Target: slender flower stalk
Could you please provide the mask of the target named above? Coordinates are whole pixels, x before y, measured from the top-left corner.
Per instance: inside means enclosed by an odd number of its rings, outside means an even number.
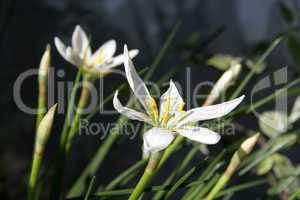
[[[39,90],[38,103],[38,110],[36,126],[38,129],[39,124],[44,116],[46,112],[47,93],[48,77],[51,60],[51,49],[50,45],[47,45],[46,49],[42,57],[39,68],[38,79]]]
[[[242,161],[250,154],[258,140],[260,135],[261,134],[257,133],[244,141],[241,145],[239,149],[235,152],[230,162],[225,171],[217,183],[213,188],[208,195],[205,200],[213,200],[223,188],[227,183],[238,168]]]
[[[135,189],[129,199],[134,200],[139,198],[143,192],[145,188],[151,181],[157,169],[160,165],[161,156],[161,152],[169,146],[175,144],[176,144],[176,135],[179,141],[182,138],[187,138],[200,143],[207,144],[216,144],[220,139],[220,135],[206,128],[197,126],[197,122],[221,117],[227,114],[240,104],[244,97],[242,96],[231,101],[216,105],[196,108],[186,111],[183,110],[185,104],[177,88],[171,79],[169,89],[160,97],[160,104],[158,105],[155,100],[150,94],[145,84],[137,73],[130,57],[126,44],[124,47],[124,63],[127,80],[134,94],[142,105],[146,113],[140,112],[127,107],[123,106],[118,98],[118,91],[116,91],[113,101],[114,106],[117,111],[131,119],[141,121],[151,125],[153,127],[143,135],[143,152],[146,157],[150,156],[149,164]]]
[[[41,121],[39,126],[37,130],[36,138],[35,142],[33,158],[28,187],[28,191],[27,198],[29,200],[33,200],[37,198],[36,195],[36,190],[39,172],[41,165],[42,160],[44,153],[46,144],[50,136],[52,126],[54,118],[55,111],[56,109],[56,105],[54,105],[43,118]]]
[[[73,141],[74,138],[77,132],[81,116],[83,111],[88,103],[90,95],[91,86],[93,83],[93,79],[90,77],[85,76],[87,77],[83,77],[83,79],[82,88],[78,105],[73,119],[71,125],[70,130],[67,135],[66,133],[66,138],[61,138],[65,141],[61,141],[61,146],[60,144],[59,149],[57,161],[58,161],[56,171],[52,181],[52,190],[50,199],[55,199],[59,198],[61,190],[62,184],[62,178],[64,170],[65,162],[65,157],[70,151]],[[68,120],[66,120],[66,123],[68,123]]]
[[[76,112],[68,135],[65,146],[65,154],[68,154],[70,150],[72,143],[74,137],[78,129],[79,124],[81,115],[83,111],[88,103],[90,95],[91,87],[91,86],[93,83],[93,79],[87,78],[89,77],[84,77],[81,93],[77,109],[76,108]]]
[[[159,152],[151,155],[144,173],[136,186],[134,190],[131,194],[129,198],[129,200],[135,200],[139,199],[139,198],[144,191],[144,190],[151,182],[157,170],[161,156],[161,153]]]

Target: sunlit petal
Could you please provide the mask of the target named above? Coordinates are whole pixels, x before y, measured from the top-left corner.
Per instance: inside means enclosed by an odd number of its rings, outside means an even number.
[[[127,46],[125,44],[124,49],[124,61],[126,76],[130,86],[134,94],[139,100],[145,109],[146,110],[148,111],[149,109],[149,104],[151,97],[147,88],[145,84],[139,76],[133,64],[128,52]]]
[[[179,134],[192,140],[200,143],[207,144],[214,144],[218,143],[221,137],[220,136],[220,135],[206,128],[193,126],[186,126],[179,129],[174,130],[179,133]]]
[[[117,90],[114,96],[113,103],[115,109],[120,113],[124,115],[130,119],[135,120],[141,121],[145,122],[150,123],[151,120],[150,119],[146,114],[136,111],[127,107],[124,107],[121,103],[118,98],[118,92]]]
[[[144,142],[143,146],[144,150],[144,154],[149,155],[149,154],[158,152],[166,148],[171,144],[175,137],[173,133],[170,130],[161,128],[153,128],[149,130],[143,135],[143,142]]]
[[[66,47],[64,43],[57,37],[54,38],[55,45],[58,51],[61,55],[63,57],[66,59]]]
[[[71,47],[67,47],[66,51],[66,55],[65,59],[77,67],[80,67],[82,63],[82,61],[78,54],[76,52],[75,53]]]
[[[199,121],[212,119],[221,117],[226,115],[229,113],[241,103],[244,98],[244,94],[243,96],[233,100],[219,104],[214,105],[210,106],[206,106],[192,109],[186,112],[186,113],[182,120],[181,119],[177,126],[179,127],[180,126]]]
[[[106,61],[112,58],[115,53],[116,49],[116,41],[114,40],[110,40],[105,43],[91,56],[90,61],[92,63],[96,65],[99,64],[105,64]]]
[[[87,36],[83,29],[78,25],[77,25],[73,33],[72,38],[72,46],[75,52],[79,54],[79,55],[83,57],[85,50],[86,52],[89,45],[89,41]]]
[[[172,115],[176,113],[174,112],[178,111],[178,108],[184,103],[182,98],[176,86],[172,80],[170,80],[170,84],[168,90],[161,96],[160,101],[160,119],[161,119],[164,113],[166,108],[166,100],[169,95],[170,98],[170,107],[169,114]]]
[[[96,66],[96,69],[100,71],[106,71],[110,69],[120,65],[123,64],[124,60],[124,55],[122,54],[120,55],[119,55],[108,60],[104,63]],[[135,49],[134,49],[129,51],[129,55],[131,59],[135,57],[137,54],[138,56],[139,50]]]

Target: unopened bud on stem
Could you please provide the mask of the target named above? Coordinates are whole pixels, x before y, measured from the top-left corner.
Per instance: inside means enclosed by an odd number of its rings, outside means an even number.
[[[39,67],[39,76],[47,76],[48,74],[51,62],[51,48],[49,44],[46,47],[46,49],[41,59]]]
[[[218,80],[211,91],[206,100],[204,104],[205,105],[209,105],[215,102],[220,96],[220,95],[228,89],[232,83],[236,80],[239,75],[241,71],[241,68],[240,59],[236,59],[231,61],[230,68],[226,71],[223,74]]]
[[[38,127],[36,135],[35,148],[35,153],[39,154],[39,155],[43,154],[44,149],[47,142],[50,136],[52,126],[54,118],[54,115],[56,110],[57,104],[51,107],[51,108],[43,118],[40,123]]]
[[[47,89],[48,75],[50,66],[51,58],[51,50],[50,45],[47,45],[46,49],[42,57],[39,68],[39,73],[38,77],[39,81],[39,90],[38,105],[38,109],[36,126],[37,128],[45,113],[46,111]]]
[[[37,186],[39,174],[39,172],[41,165],[45,147],[50,135],[53,122],[54,118],[54,116],[57,105],[55,104],[42,119],[37,129],[37,133],[36,133],[34,150],[33,157],[32,165],[30,175],[28,186],[28,190],[27,197],[28,200],[32,200],[39,199],[37,196]]]
[[[210,192],[208,195],[205,200],[213,200],[227,183],[228,182],[243,160],[250,154],[258,140],[260,135],[261,134],[257,133],[244,141],[241,145],[239,149],[235,152],[230,162],[225,171],[214,187]]]

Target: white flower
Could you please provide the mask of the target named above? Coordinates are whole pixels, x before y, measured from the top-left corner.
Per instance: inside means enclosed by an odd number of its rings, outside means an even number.
[[[83,69],[83,71],[94,76],[102,76],[110,72],[112,68],[122,64],[123,62],[123,55],[120,55],[113,57],[115,53],[116,49],[116,40],[110,40],[105,43],[92,54],[91,49],[88,38],[86,34],[82,28],[78,24],[73,32],[72,39],[72,46],[67,46],[57,37],[55,37],[55,44],[57,48],[59,53],[61,54],[63,58],[72,64]],[[135,57],[139,53],[136,49],[129,52],[131,58]]]
[[[125,44],[124,51],[124,61],[126,76],[133,92],[142,105],[146,112],[144,113],[123,106],[118,98],[118,91],[116,91],[113,101],[114,107],[117,111],[131,119],[145,122],[153,126],[153,127],[144,134],[143,138],[144,142],[143,147],[146,155],[160,151],[168,147],[172,142],[177,134],[188,138],[194,141],[206,144],[216,144],[220,139],[220,135],[206,128],[195,125],[196,122],[222,117],[230,112],[242,102],[244,95],[231,101],[215,105],[196,108],[187,111],[183,111],[184,103],[175,85],[171,79],[169,88],[160,98],[160,102],[159,111],[154,98],[150,95],[146,86],[137,73],[128,53],[127,47]]]

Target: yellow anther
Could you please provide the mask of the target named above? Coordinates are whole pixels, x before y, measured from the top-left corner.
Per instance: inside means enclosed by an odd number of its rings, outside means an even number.
[[[154,98],[152,97],[151,96],[149,105],[150,109],[151,113],[150,113],[152,117],[154,122],[157,122],[158,120],[158,109],[157,104]]]
[[[100,50],[100,51],[97,56],[95,60],[94,59],[94,64],[102,64],[104,61],[104,55],[105,55],[103,50]]]
[[[162,118],[162,122],[161,123],[163,127],[167,126],[167,123],[169,119],[170,115],[169,116],[170,108],[170,96],[167,96],[166,101],[165,110]]]
[[[185,104],[183,101],[179,106],[177,111],[179,112],[183,111]]]

